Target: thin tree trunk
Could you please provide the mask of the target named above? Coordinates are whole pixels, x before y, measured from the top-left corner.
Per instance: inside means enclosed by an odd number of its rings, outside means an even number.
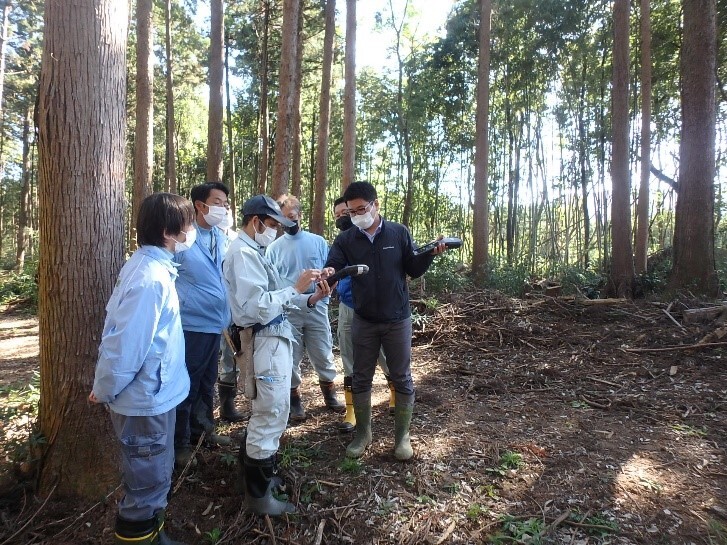
[[[641,168],[636,221],[636,245],[635,264],[637,273],[647,272],[648,239],[649,229],[649,188],[651,155],[651,133],[650,129],[651,117],[651,49],[650,0],[641,0],[641,18],[640,23],[641,45],[641,145],[640,149],[641,159]]]
[[[609,285],[609,293],[619,297],[631,297],[634,277],[634,269],[632,249],[630,198],[629,147],[628,97],[629,59],[629,0],[614,0],[614,45],[612,106],[612,129],[613,133],[611,173],[612,177],[612,264]]]
[[[319,120],[315,160],[315,191],[311,216],[310,231],[323,235],[324,227],[326,192],[327,185],[329,134],[330,130],[331,84],[331,79],[335,33],[335,14],[336,0],[327,0],[325,7],[325,26],[323,58],[321,92],[319,102]]]
[[[237,212],[236,180],[235,149],[233,137],[233,129],[231,103],[229,66],[229,36],[225,43],[225,83],[226,105],[227,134],[229,162],[228,175],[228,185],[230,193],[228,198],[233,217],[233,223],[235,220]]]
[[[224,61],[223,53],[224,33],[224,9],[223,0],[210,0],[210,39],[209,62],[209,102],[208,125],[207,158],[207,182],[222,182],[223,172],[223,91]]]
[[[473,217],[473,258],[472,267],[475,280],[480,284],[484,283],[487,274],[488,260],[489,212],[488,207],[488,165],[489,145],[488,141],[489,121],[489,89],[491,12],[492,8],[491,0],[480,0],[479,53],[477,95],[475,169]]]
[[[356,171],[355,167],[356,155],[356,78],[355,70],[356,56],[356,0],[347,0],[345,59],[344,111],[343,128],[343,157],[341,190],[342,194],[351,182],[355,181]]]
[[[171,28],[172,8],[172,0],[166,0],[165,7],[165,40],[166,62],[166,138],[165,161],[165,172],[166,188],[168,192],[177,193],[177,183],[175,134],[175,114],[173,84],[173,67],[172,44]]]
[[[22,271],[24,267],[26,250],[29,237],[28,230],[28,216],[31,170],[31,163],[30,154],[31,142],[30,129],[32,122],[32,116],[33,112],[32,107],[28,107],[23,126],[22,178],[22,185],[20,194],[18,214],[17,230],[16,262],[15,267],[18,272]]]
[[[291,138],[292,138],[291,165],[291,193],[297,197],[301,196],[301,183],[302,178],[301,169],[301,100],[302,76],[303,44],[304,4],[305,0],[300,0],[300,5],[298,10],[297,33],[298,37],[296,51],[294,74],[293,96]]]
[[[291,138],[293,113],[294,74],[297,43],[299,38],[297,34],[298,18],[298,11],[300,7],[300,0],[284,0],[281,56],[279,76],[279,91],[272,181],[273,185],[272,194],[274,199],[288,192],[289,188],[291,161]]]
[[[270,16],[270,5],[269,0],[262,0],[263,20],[263,34],[261,46],[260,63],[260,86],[259,109],[258,137],[259,155],[257,179],[257,190],[260,195],[266,193],[267,183],[267,176],[269,164],[269,127],[268,104],[268,51]]]
[[[45,33],[40,82],[38,117],[39,135],[39,182],[41,250],[39,268],[40,392],[39,427],[46,441],[42,446],[39,482],[41,493],[48,494],[53,488],[57,495],[72,495],[94,502],[118,484],[117,454],[107,413],[100,407],[90,406],[87,399],[98,354],[98,346],[105,315],[105,307],[123,262],[124,200],[124,162],[126,119],[126,43],[128,20],[127,0],[78,0],[74,2],[46,2]]]
[[[153,80],[154,76],[153,33],[153,19],[152,14],[153,0],[137,0],[136,10],[137,28],[136,63],[136,112],[134,140],[134,187],[132,196],[131,217],[131,224],[129,240],[129,248],[133,251],[136,247],[136,226],[139,208],[143,200],[152,193],[153,159],[153,148],[154,144],[153,135]]]

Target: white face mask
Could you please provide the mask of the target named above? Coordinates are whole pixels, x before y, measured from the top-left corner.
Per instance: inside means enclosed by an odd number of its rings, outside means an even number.
[[[255,235],[255,241],[261,246],[266,247],[276,239],[277,235],[277,229],[268,226],[261,222],[265,229],[263,233],[259,233],[256,228]]]
[[[234,221],[233,217],[232,210],[227,210],[225,217],[218,225],[219,228],[225,230],[229,229],[233,227]]]
[[[351,218],[352,223],[357,227],[361,229],[367,229],[372,226],[375,220],[376,212],[375,206],[372,204],[370,210],[366,213],[362,215],[352,215]]]
[[[208,213],[203,215],[205,222],[211,226],[217,226],[221,224],[225,219],[227,215],[227,209],[223,206],[207,205],[209,209]]]
[[[188,250],[192,247],[196,239],[197,232],[194,228],[189,231],[185,232],[186,237],[184,242],[180,242],[175,240],[175,253],[177,253]]]

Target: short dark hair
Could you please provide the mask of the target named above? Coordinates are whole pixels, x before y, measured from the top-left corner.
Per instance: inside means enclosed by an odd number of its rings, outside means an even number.
[[[343,195],[344,200],[347,202],[360,198],[368,202],[374,201],[377,197],[377,193],[375,188],[370,182],[352,182],[346,189]]]
[[[334,202],[333,207],[335,210],[335,207],[341,204],[346,204],[346,201],[343,196],[336,198]]]
[[[271,217],[270,216],[263,214],[251,214],[243,216],[242,224],[244,228],[246,226],[249,224],[253,217],[257,216],[261,222],[264,222],[267,218]]]
[[[225,184],[218,182],[207,182],[193,187],[190,193],[190,200],[194,203],[199,200],[205,203],[212,190],[219,190],[225,193],[226,196],[229,196],[229,189]]]
[[[139,246],[149,245],[161,247],[165,247],[165,233],[174,236],[178,235],[185,226],[192,224],[195,215],[193,204],[182,196],[161,192],[152,194],[143,200],[139,209],[136,226],[137,234],[137,242]]]

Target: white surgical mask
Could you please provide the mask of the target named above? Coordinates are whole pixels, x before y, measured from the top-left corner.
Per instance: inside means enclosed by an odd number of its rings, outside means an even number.
[[[208,213],[203,215],[205,222],[211,226],[217,226],[221,224],[225,219],[227,215],[228,210],[223,206],[207,205],[209,209]]]
[[[277,235],[277,229],[268,226],[261,222],[266,229],[261,233],[255,231],[255,241],[261,246],[266,247],[276,239]]]
[[[194,228],[189,231],[185,231],[186,237],[185,242],[180,242],[175,240],[175,253],[177,253],[188,250],[192,247],[196,239],[197,232]]]
[[[234,221],[233,217],[232,210],[227,210],[225,217],[218,225],[219,228],[225,230],[229,229],[233,227]]]
[[[375,220],[375,208],[372,204],[371,210],[366,213],[362,215],[352,215],[351,218],[352,223],[357,227],[364,230],[372,226]]]

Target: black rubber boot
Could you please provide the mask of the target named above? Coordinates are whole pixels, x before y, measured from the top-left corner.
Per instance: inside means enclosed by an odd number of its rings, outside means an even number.
[[[235,487],[239,494],[244,494],[245,492],[246,481],[245,476],[245,466],[246,438],[247,434],[246,430],[243,434],[240,444],[238,455],[237,476]],[[287,485],[284,479],[278,473],[278,468],[277,457],[275,455],[273,465],[273,475],[270,482],[270,488],[275,493],[285,493]]]
[[[343,413],[346,411],[346,407],[345,403],[341,403],[338,399],[336,393],[334,381],[319,381],[319,385],[324,398],[325,406],[337,413]]]
[[[153,518],[141,521],[130,521],[117,516],[115,527],[115,532],[114,541],[115,545],[185,545],[184,543],[171,540],[166,534],[164,527],[165,514],[163,510],[157,512]]]
[[[272,494],[272,480],[275,476],[275,455],[261,460],[251,458],[243,453],[243,461],[245,484],[245,492],[244,505],[247,512],[260,515],[279,516],[286,513],[293,513],[297,510],[294,505],[288,502],[277,500]]]
[[[237,393],[236,385],[219,382],[218,385],[218,390],[220,401],[220,408],[219,412],[221,420],[233,423],[242,421],[245,419],[245,415],[238,411],[235,404],[235,400]]]
[[[292,421],[300,422],[304,421],[307,417],[306,413],[304,409],[298,388],[291,388],[290,393],[290,410],[289,419]]]

